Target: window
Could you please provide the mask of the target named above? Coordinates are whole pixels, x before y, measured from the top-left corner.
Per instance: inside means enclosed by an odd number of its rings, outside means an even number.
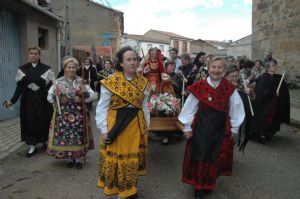
[[[163,54],[164,52],[164,45],[159,45],[159,49],[160,49]]]
[[[147,48],[148,50],[152,48],[152,44],[147,44]]]
[[[43,28],[38,28],[38,46],[43,50],[49,49],[48,48],[48,30]]]
[[[185,53],[187,52],[187,42],[182,42],[182,52]]]

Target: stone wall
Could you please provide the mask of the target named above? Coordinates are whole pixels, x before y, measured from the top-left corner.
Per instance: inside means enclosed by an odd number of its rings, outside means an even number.
[[[285,68],[289,68],[288,75],[289,73],[289,82],[300,85],[299,81],[300,75],[299,69],[300,69],[300,0],[253,0],[253,5],[252,28],[253,33],[252,40],[252,59],[263,59],[264,51],[269,51],[273,52],[273,57],[277,60],[280,67],[278,72],[282,72]]]

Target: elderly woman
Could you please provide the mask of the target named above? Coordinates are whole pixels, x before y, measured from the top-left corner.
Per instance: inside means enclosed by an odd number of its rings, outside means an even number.
[[[208,63],[208,69],[209,77],[186,88],[190,93],[178,118],[184,126],[183,130],[187,139],[183,167],[182,182],[194,186],[195,190],[195,198],[198,199],[202,198],[205,192],[215,190],[216,181],[217,177],[221,175],[229,176],[232,174],[233,152],[233,136],[237,134],[240,126],[244,119],[244,107],[241,99],[233,84],[223,78],[226,64],[224,60],[220,58],[216,58]]]
[[[276,74],[277,69],[277,65],[275,61],[270,61],[265,64],[266,72],[258,78],[255,89],[256,97],[254,104],[254,111],[255,115],[251,127],[251,134],[263,144],[270,139],[276,132],[280,130],[280,123],[289,123],[290,119],[290,104],[289,91],[286,82],[283,80],[277,93],[277,90],[279,86],[282,75]]]
[[[250,129],[251,119],[252,119],[249,101],[247,98],[248,94],[253,101],[255,97],[255,94],[253,90],[253,89],[246,87],[246,88],[238,86],[238,83],[243,83],[240,81],[238,81],[239,75],[239,70],[237,66],[232,64],[226,66],[225,79],[232,83],[233,85],[237,86],[237,90],[243,102],[245,114],[245,118],[239,130],[239,136],[234,138],[236,138],[235,142],[236,142],[238,146],[240,151],[244,151],[246,145],[250,137]],[[243,90],[241,89],[239,88],[243,88]]]
[[[76,75],[76,70],[78,63],[75,58],[72,57],[65,60],[63,64],[64,70],[64,76],[57,79],[48,92],[48,96],[47,98],[50,103],[59,105],[55,109],[51,123],[48,142],[47,154],[55,157],[58,159],[68,159],[67,167],[71,167],[75,166],[79,169],[82,169],[82,157],[84,157],[89,149],[93,149],[93,141],[90,129],[89,120],[85,108],[85,102],[90,102],[94,93],[92,89],[88,85],[84,84],[81,78]]]

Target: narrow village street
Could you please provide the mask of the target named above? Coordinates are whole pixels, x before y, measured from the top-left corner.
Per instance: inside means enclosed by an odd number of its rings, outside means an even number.
[[[300,199],[300,158],[299,154],[300,148],[300,130],[283,124],[282,130],[266,146],[252,141],[248,144],[244,155],[236,150],[232,177],[220,177],[217,184],[217,189],[206,197],[208,199],[251,199],[255,198],[260,199]],[[7,199],[103,199],[109,198],[103,196],[103,192],[96,187],[98,163],[98,148],[99,134],[96,130],[94,121],[92,121],[95,140],[97,144],[97,149],[89,152],[87,156],[87,162],[83,169],[79,170],[75,168],[67,168],[64,161],[57,160],[45,154],[41,146],[37,154],[30,158],[24,157],[28,146],[23,146],[16,152],[12,154],[0,163],[0,199]],[[167,146],[162,145],[160,139],[150,132],[149,140],[148,165],[148,176],[142,177],[139,183],[139,195],[141,199],[188,199],[193,198],[193,188],[180,182],[185,140],[179,137],[174,137]]]

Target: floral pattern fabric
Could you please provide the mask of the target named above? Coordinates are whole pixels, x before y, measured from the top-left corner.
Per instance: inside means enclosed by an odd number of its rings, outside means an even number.
[[[64,77],[62,77],[56,80],[55,85],[59,90],[61,94],[59,98],[61,111],[60,115],[57,108],[56,108],[51,122],[49,135],[48,144],[47,154],[54,156],[59,159],[73,159],[83,157],[87,151],[94,148],[93,136],[92,136],[90,124],[90,120],[87,112],[83,112],[82,105],[83,105],[82,98],[78,93],[79,87],[81,80],[78,76],[75,80],[69,80]]]

